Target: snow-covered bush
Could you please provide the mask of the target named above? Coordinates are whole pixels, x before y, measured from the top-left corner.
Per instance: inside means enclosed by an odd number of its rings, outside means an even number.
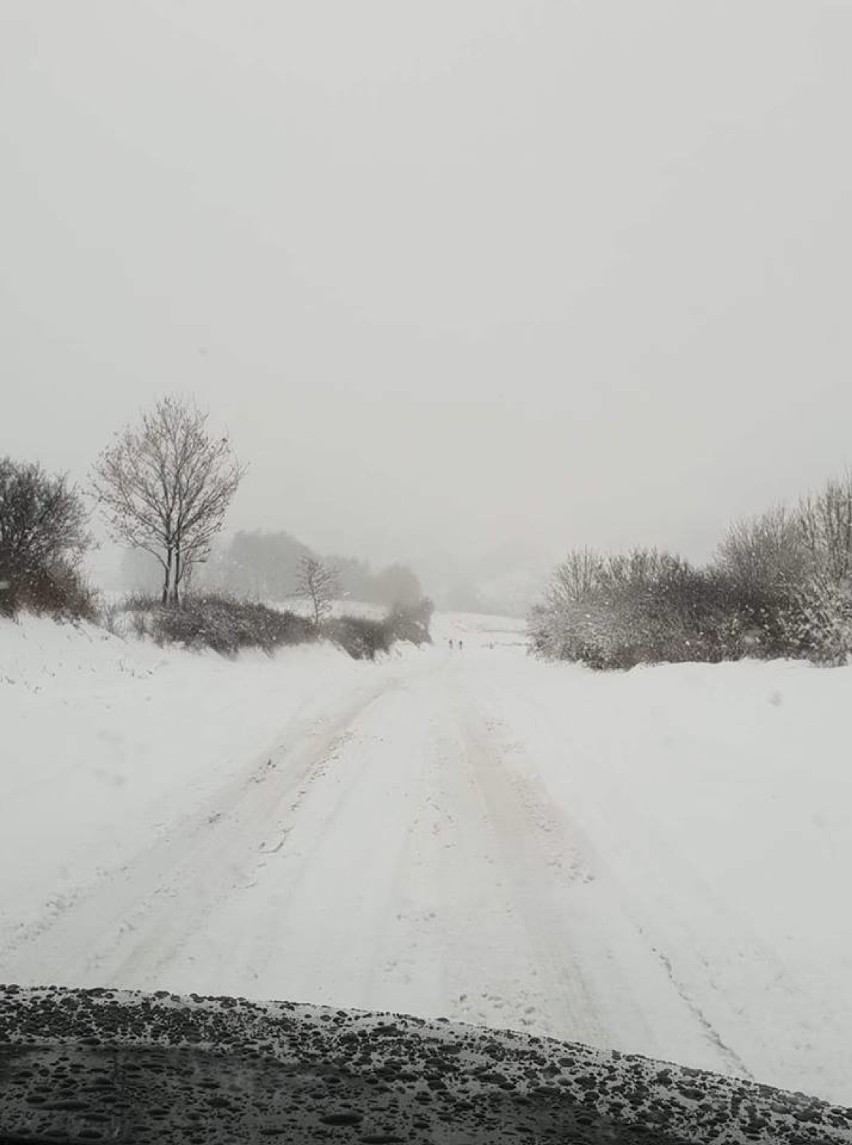
[[[533,651],[544,657],[577,660],[599,668],[628,667],[641,662],[737,659],[743,657],[808,657],[821,663],[840,664],[852,659],[852,475],[850,471],[842,479],[829,481],[817,494],[802,498],[793,509],[781,506],[729,528],[711,565],[701,570],[670,554],[638,549],[625,555],[607,556],[584,550],[573,552],[555,571],[543,601],[530,612],[528,630]]]
[[[432,600],[423,596],[419,601],[408,604],[397,603],[389,611],[387,621],[392,639],[406,641],[418,645],[425,643],[431,643],[430,624],[434,606]]]
[[[356,659],[374,659],[379,652],[387,652],[395,641],[405,641],[418,645],[431,642],[429,627],[433,609],[432,601],[424,597],[418,603],[407,606],[399,605],[391,608],[385,617],[379,619],[346,615],[324,621],[321,628],[321,634],[334,641]]]
[[[49,475],[36,463],[20,463],[8,458],[0,458],[0,614],[13,615],[21,609],[61,616],[91,619],[96,612],[96,596],[79,572],[79,561],[88,546],[87,515],[80,496],[64,475]]]
[[[387,618],[380,619],[347,615],[328,619],[323,623],[322,635],[336,643],[355,659],[374,659],[379,652],[385,652],[390,649],[394,638]]]
[[[624,555],[605,556],[584,551],[570,555],[554,574],[544,600],[530,613],[528,631],[534,652],[547,658],[575,660],[596,668],[628,668],[640,663],[724,660],[752,656],[802,655],[805,635],[794,621],[800,615],[791,596],[756,584],[744,584],[721,568],[699,569],[671,554],[639,549]]]
[[[48,614],[60,620],[82,620],[97,621],[100,609],[99,593],[92,587],[74,564],[64,561],[56,561],[49,567],[30,575],[24,584],[19,585],[14,597],[16,609],[24,609],[31,612]]]
[[[139,596],[130,597],[124,605],[137,636],[147,634],[158,643],[178,643],[191,648],[210,648],[223,654],[231,655],[243,649],[255,647],[269,652],[278,647],[305,642],[315,638],[311,624],[304,618],[293,613],[269,608],[263,605],[216,594],[186,596],[179,607],[164,607],[158,598]]]
[[[852,656],[852,582],[846,577],[837,584],[828,580],[815,578],[797,593],[797,610],[791,621],[791,633],[808,651],[811,658],[819,662],[834,665],[847,664]]]

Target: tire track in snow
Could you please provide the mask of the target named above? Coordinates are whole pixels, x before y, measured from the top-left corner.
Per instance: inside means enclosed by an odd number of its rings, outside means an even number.
[[[211,918],[209,928],[199,933],[181,952],[174,973],[191,982],[194,964],[203,963],[208,982],[228,980],[230,989],[262,996],[330,1000],[339,1005],[388,1008],[385,973],[387,923],[398,914],[397,873],[408,869],[408,850],[421,808],[423,771],[429,743],[428,672],[414,671],[382,694],[352,722],[340,753],[340,763],[311,788],[283,845],[275,850],[246,894],[232,899],[225,913]],[[210,966],[205,947],[231,932],[238,934],[235,964]]]
[[[572,883],[592,881],[595,877],[558,814],[534,780],[510,770],[506,757],[506,747],[495,736],[467,693],[462,704],[457,694],[455,706],[467,764],[481,796],[484,812],[495,839],[503,879],[511,898],[511,909],[522,921],[535,958],[539,990],[545,995],[551,1014],[543,1016],[567,1037],[592,1045],[607,1046],[609,1039],[571,939],[571,918],[565,896]]]
[[[754,1080],[754,1076],[737,1053],[728,1046],[722,1039],[718,1031],[699,1006],[687,993],[676,978],[671,961],[664,953],[652,947],[657,956],[664,967],[673,987],[689,1008],[713,1045],[717,1048],[732,1072],[749,1080]]]
[[[687,1013],[696,1035],[712,1051],[712,1061],[697,1054],[696,1062],[711,1069],[751,1079],[744,1051],[737,1052],[678,975],[672,960],[665,952],[665,934],[655,934],[659,921],[654,913],[647,914],[647,895],[631,893],[623,879],[623,870],[614,868],[613,861],[618,855],[622,864],[625,855],[629,857],[633,840],[620,839],[618,848],[607,848],[607,860],[598,859],[601,878],[612,887],[612,904],[634,937],[633,965],[638,968],[640,948],[663,972],[672,997],[666,1008],[672,1017],[671,1000],[675,1000]],[[641,864],[653,872],[651,891],[665,886],[672,922],[686,934],[675,946],[680,952],[694,950],[703,965],[704,976],[713,985],[717,1002],[724,1001],[714,987],[711,965],[701,954],[701,939],[689,930],[686,891],[672,880],[672,849],[663,847],[647,824],[635,831],[635,840],[641,840]],[[647,1010],[647,1037],[634,1046],[627,1037],[623,1014],[613,1022],[611,1043],[629,1051],[653,1053],[664,1058],[670,1051],[664,1036],[658,1047],[654,1045],[658,1032],[666,1028],[663,1000],[658,991],[651,990],[649,978],[636,974],[636,981],[643,985],[634,987],[633,1010]],[[719,933],[735,933],[737,929],[727,909],[692,869],[687,856],[679,854],[677,865],[681,880],[689,883],[689,903],[700,902],[705,910],[718,917]],[[619,821],[631,813],[636,818],[638,810],[627,807],[624,794],[614,786],[607,785],[607,802],[619,809]],[[503,709],[507,702],[500,689],[488,700],[487,711]],[[539,726],[546,715],[526,698],[519,702],[533,712]],[[736,1028],[732,1006],[725,1007],[726,1025],[732,1030]],[[769,952],[761,949],[760,954],[768,969],[773,960]],[[613,943],[616,959],[625,948],[622,941]],[[513,695],[509,710],[517,706],[520,698]],[[780,967],[773,966],[773,976],[781,976]],[[603,809],[597,807],[593,814],[605,816]],[[571,753],[569,743],[562,747],[563,752]],[[592,853],[591,844],[585,843],[588,853]],[[595,962],[602,966],[603,960],[595,957]],[[584,961],[588,965],[590,960],[587,952]],[[750,944],[757,949],[753,938]]]

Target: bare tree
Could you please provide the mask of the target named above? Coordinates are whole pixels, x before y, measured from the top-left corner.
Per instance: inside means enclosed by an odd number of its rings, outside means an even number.
[[[44,596],[49,585],[58,579],[64,582],[76,567],[90,540],[87,530],[87,515],[81,498],[64,475],[50,476],[36,463],[18,463],[3,457],[0,461],[0,611],[14,612],[21,598],[33,599],[33,594]]]
[[[554,658],[579,659],[597,620],[596,598],[599,594],[606,558],[590,549],[570,551],[566,558],[554,571],[542,602],[533,606],[528,617],[528,632],[533,648],[540,654]]]
[[[578,604],[588,597],[593,590],[599,587],[606,558],[588,548],[570,551],[566,558],[555,570],[548,589],[548,596],[555,607],[565,604]]]
[[[755,518],[739,522],[730,527],[717,551],[716,564],[742,588],[775,591],[785,591],[797,589],[807,578],[811,562],[804,539],[801,514],[792,513],[783,505],[772,509]]]
[[[843,478],[829,481],[817,495],[804,498],[799,504],[798,519],[801,540],[811,559],[815,579],[831,584],[839,584],[848,580],[852,574],[852,472],[848,472]]]
[[[319,558],[311,555],[301,557],[296,584],[296,595],[309,601],[313,610],[313,620],[316,627],[330,614],[333,600],[337,594],[339,585],[339,575],[336,569],[323,563]]]
[[[162,602],[178,603],[182,585],[193,566],[207,559],[212,539],[222,528],[225,514],[245,471],[234,455],[227,436],[213,437],[207,430],[208,415],[180,399],[167,397],[143,415],[138,427],[126,427],[100,455],[92,473],[95,494],[106,515],[113,539],[153,554],[163,570]]]

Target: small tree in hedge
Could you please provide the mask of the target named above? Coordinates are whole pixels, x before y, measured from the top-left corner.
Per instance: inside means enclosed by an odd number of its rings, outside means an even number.
[[[318,628],[331,613],[333,602],[338,592],[339,578],[337,570],[313,555],[305,555],[300,560],[296,583],[296,595],[308,601],[312,609],[314,626]]]

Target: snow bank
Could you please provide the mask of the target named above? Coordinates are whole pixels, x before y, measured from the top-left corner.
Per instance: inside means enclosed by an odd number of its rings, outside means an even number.
[[[0,900],[0,952],[4,935],[45,914],[45,906],[57,912],[72,902],[77,891],[163,832],[242,766],[261,757],[295,717],[306,718],[335,692],[346,693],[362,681],[366,669],[329,645],[288,647],[271,658],[256,652],[229,661],[211,652],[192,653],[132,639],[125,641],[90,625],[57,624],[51,620],[26,616],[16,622],[0,619],[0,745],[0,867],[3,872],[3,894]]]

